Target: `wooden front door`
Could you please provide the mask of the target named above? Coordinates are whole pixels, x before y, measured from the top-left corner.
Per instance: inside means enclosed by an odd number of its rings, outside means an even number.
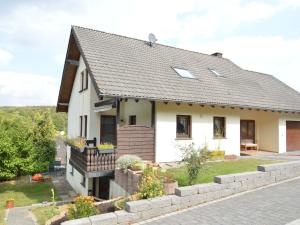
[[[114,145],[116,145],[116,117],[114,116],[102,115],[101,118],[100,135],[100,142],[103,143],[111,143]]]
[[[287,151],[291,151],[300,150],[300,121],[287,121],[286,124],[286,141]]]
[[[253,120],[241,120],[240,123],[240,140],[252,140],[252,143],[255,143],[255,121]]]

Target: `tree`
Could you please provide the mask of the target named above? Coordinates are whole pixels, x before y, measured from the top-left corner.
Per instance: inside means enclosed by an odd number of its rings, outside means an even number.
[[[203,148],[197,148],[194,143],[193,143],[186,146],[180,147],[180,150],[182,154],[182,160],[185,164],[187,169],[188,176],[188,180],[190,185],[194,183],[196,180],[201,171],[209,157],[209,154],[208,149],[206,144]]]
[[[32,172],[37,172],[44,171],[48,168],[49,164],[53,162],[55,158],[56,149],[55,142],[55,129],[51,118],[50,117],[48,112],[44,112],[44,113],[36,115],[35,120],[36,122],[34,127],[33,128],[33,137],[34,152],[32,152],[32,154],[30,158],[32,161]]]

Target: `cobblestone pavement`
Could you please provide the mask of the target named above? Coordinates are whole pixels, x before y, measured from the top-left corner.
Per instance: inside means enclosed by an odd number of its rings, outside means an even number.
[[[185,224],[190,225],[194,224],[205,225],[284,225],[300,218],[300,179],[296,179],[291,181],[261,189],[209,204],[201,206],[201,205],[188,210],[163,217],[157,220],[150,220],[142,224],[161,225],[161,224],[168,225],[172,225]]]

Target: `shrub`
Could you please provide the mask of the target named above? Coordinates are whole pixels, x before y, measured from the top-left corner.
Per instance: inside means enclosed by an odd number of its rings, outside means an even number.
[[[163,183],[161,175],[160,170],[159,168],[154,168],[150,166],[147,166],[145,169],[138,187],[140,197],[143,199],[151,198],[164,195],[164,190]]]
[[[209,157],[209,154],[208,149],[206,144],[203,148],[196,148],[194,143],[193,143],[183,147],[179,147],[182,154],[182,160],[186,165],[188,176],[188,181],[190,185],[194,183],[194,182],[197,178],[201,170]]]
[[[97,210],[95,206],[93,205],[94,199],[94,197],[90,196],[80,196],[76,198],[75,201],[74,205],[69,208],[68,213],[68,218],[71,219],[76,219],[91,216],[97,214]]]
[[[124,155],[120,157],[116,162],[116,164],[117,168],[121,169],[125,171],[127,171],[127,169],[134,166],[134,165],[141,164],[142,162],[141,158],[135,155]]]

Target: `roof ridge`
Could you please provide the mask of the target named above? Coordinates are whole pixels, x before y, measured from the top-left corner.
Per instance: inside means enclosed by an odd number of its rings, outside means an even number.
[[[71,25],[72,28],[75,27],[82,29],[84,29],[91,30],[91,31],[103,33],[120,37],[134,40],[138,41],[147,42],[147,40],[137,39],[139,38],[130,37],[123,35],[118,34],[104,31],[96,30],[96,29],[84,27],[75,25]],[[215,58],[215,59],[228,60],[230,60],[224,57],[217,57],[210,54],[204,53],[203,53],[196,51],[191,50],[182,48],[169,45],[159,43],[155,43],[155,45],[159,45],[165,47],[181,50],[189,52],[203,55]]]

